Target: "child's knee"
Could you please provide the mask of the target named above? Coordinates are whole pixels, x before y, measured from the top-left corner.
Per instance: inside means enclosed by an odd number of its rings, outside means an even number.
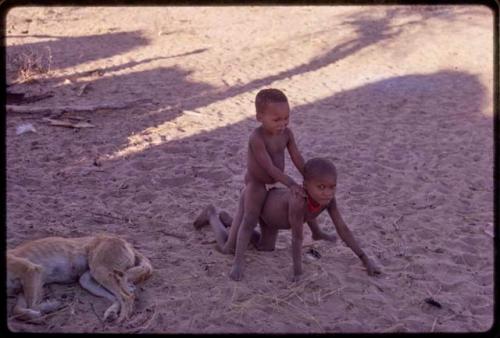
[[[242,223],[241,226],[246,229],[251,229],[253,230],[256,226],[258,222],[258,218],[259,216],[258,214],[250,213],[245,213],[243,217]]]

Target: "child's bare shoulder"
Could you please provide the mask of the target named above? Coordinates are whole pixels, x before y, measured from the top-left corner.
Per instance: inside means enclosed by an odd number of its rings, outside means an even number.
[[[249,142],[253,142],[263,140],[263,136],[262,131],[260,127],[257,127],[251,132],[249,138]]]
[[[290,139],[294,139],[294,135],[292,131],[289,127],[286,127],[284,131],[284,135],[290,140]]]

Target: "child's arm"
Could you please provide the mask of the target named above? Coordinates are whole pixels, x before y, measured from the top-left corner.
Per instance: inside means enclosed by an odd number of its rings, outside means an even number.
[[[323,231],[319,226],[316,219],[311,219],[313,220],[307,221],[307,223],[311,231],[313,241],[314,240],[325,240],[329,241],[334,242],[337,240],[337,236],[335,234],[331,233],[330,234]]]
[[[333,199],[328,207],[328,211],[331,218],[336,228],[337,232],[340,237],[346,244],[360,259],[365,266],[369,275],[379,274],[380,270],[375,266],[364,252],[359,246],[353,235],[342,218],[335,199]]]
[[[254,157],[258,163],[267,173],[270,176],[275,180],[282,183],[290,188],[295,187],[300,187],[291,177],[287,175],[281,170],[275,166],[272,160],[265,147],[263,140],[258,137],[250,137],[250,146],[252,150]]]
[[[298,149],[297,145],[295,141],[294,136],[291,130],[287,128],[289,139],[287,144],[287,148],[290,155],[290,157],[295,166],[303,176],[304,172],[303,171],[304,169],[304,165],[305,163],[303,158]]]

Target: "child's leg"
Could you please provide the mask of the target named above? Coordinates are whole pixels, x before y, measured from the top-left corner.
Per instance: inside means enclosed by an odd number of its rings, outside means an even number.
[[[250,182],[245,186],[244,197],[244,205],[243,218],[237,236],[235,258],[232,269],[230,273],[230,278],[234,280],[240,280],[242,276],[242,270],[244,259],[244,253],[250,241],[252,233],[258,222],[261,211],[267,195],[267,191],[264,184],[254,182]]]
[[[236,245],[236,241],[238,232],[243,218],[244,212],[244,198],[246,189],[243,189],[241,192],[238,204],[238,207],[235,218],[232,220],[230,228],[229,235],[227,241],[224,246],[221,247],[224,253],[234,253]]]
[[[233,220],[232,216],[227,212],[225,210],[221,210],[219,213],[219,218],[223,225],[227,228],[231,227]]]
[[[276,228],[271,227],[267,224],[266,224],[262,218],[259,220],[262,236],[261,234],[260,239],[257,245],[257,249],[261,251],[273,251],[275,248],[275,246],[278,234],[278,229]]]
[[[223,251],[225,245],[228,237],[226,228],[221,222],[217,214],[217,209],[211,204],[207,206],[197,218],[194,223],[195,227],[199,228],[200,227],[208,223],[211,227],[214,233],[217,243],[219,250]]]
[[[312,233],[312,236],[313,240],[325,240],[334,242],[337,240],[337,236],[333,233],[329,234],[324,232],[319,226],[315,218],[312,220],[307,222],[308,225]]]

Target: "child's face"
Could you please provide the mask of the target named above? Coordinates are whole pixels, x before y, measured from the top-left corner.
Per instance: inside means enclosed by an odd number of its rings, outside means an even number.
[[[334,175],[327,175],[305,181],[304,182],[304,188],[312,198],[322,206],[328,205],[333,198],[334,198],[336,189],[336,179]]]
[[[289,122],[289,106],[287,102],[270,102],[265,105],[263,112],[257,114],[257,120],[261,123],[265,130],[273,134],[279,134],[283,132],[287,126]]]

